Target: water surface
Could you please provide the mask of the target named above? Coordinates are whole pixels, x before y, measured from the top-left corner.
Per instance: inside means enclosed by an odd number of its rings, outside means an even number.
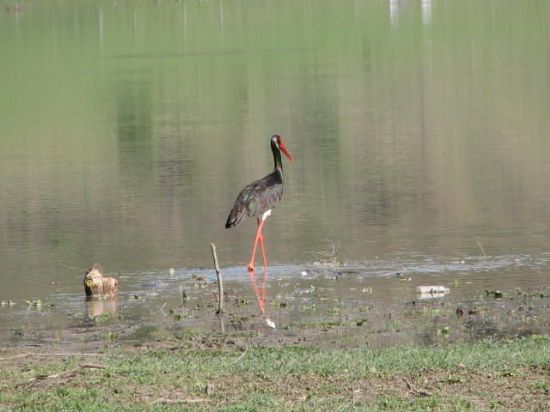
[[[338,259],[354,265],[360,277],[379,276],[372,269],[379,261],[391,267],[387,272],[444,273],[448,285],[457,274],[450,262],[469,261],[462,274],[483,285],[464,294],[472,297],[487,288],[510,289],[549,283],[547,258],[550,220],[549,105],[550,5],[546,2],[412,1],[206,1],[111,1],[79,2],[48,0],[22,3],[22,9],[5,7],[0,15],[0,300],[62,300],[64,295],[77,306],[68,311],[83,312],[81,275],[96,260],[110,273],[122,273],[122,293],[135,293],[143,276],[154,282],[173,269],[184,272],[211,267],[209,242],[216,242],[222,266],[245,268],[255,225],[251,220],[232,230],[224,230],[224,221],[241,187],[271,171],[269,137],[281,133],[297,162],[285,165],[285,196],[265,227],[270,260],[297,276],[315,260],[312,254],[328,249],[331,242],[339,244]],[[0,307],[0,322],[16,322],[21,312]],[[476,270],[471,261],[486,255],[483,265],[498,265],[490,270]],[[532,260],[527,271],[513,259]]]

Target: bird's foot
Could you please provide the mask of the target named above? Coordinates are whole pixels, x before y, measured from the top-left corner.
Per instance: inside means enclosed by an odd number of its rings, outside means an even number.
[[[248,272],[253,272],[255,269],[254,265],[251,262],[247,267]]]

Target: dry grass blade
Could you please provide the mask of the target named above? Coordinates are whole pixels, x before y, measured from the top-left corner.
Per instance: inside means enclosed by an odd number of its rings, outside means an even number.
[[[100,369],[106,369],[107,367],[108,366],[97,364],[85,364],[81,365],[81,368]]]
[[[64,378],[73,377],[77,375],[80,369],[81,368],[77,368],[67,371],[66,371],[51,375],[45,377],[44,379],[49,379]]]
[[[41,357],[78,357],[97,356],[101,356],[101,353],[33,353],[28,352],[8,357],[0,358],[0,361],[3,361],[13,359],[30,356]]]
[[[13,359],[24,357],[28,356],[30,354],[26,353],[22,353],[24,354],[20,354],[13,356],[8,357],[0,358],[0,361],[3,361]]]
[[[407,386],[409,390],[417,395],[422,396],[432,396],[432,393],[428,391],[421,389],[419,390],[415,388],[407,378],[403,377],[403,379]]]
[[[209,399],[199,398],[195,398],[175,399],[160,398],[150,403],[153,405],[156,404],[168,404],[189,403],[193,403],[210,402],[210,400]]]
[[[234,361],[234,364],[238,363],[246,354],[248,352],[249,346],[247,346],[245,351]]]

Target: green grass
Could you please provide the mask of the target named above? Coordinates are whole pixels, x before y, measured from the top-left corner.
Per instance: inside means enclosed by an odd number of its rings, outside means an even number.
[[[223,349],[195,348],[184,345],[180,348],[123,348],[91,358],[30,356],[0,361],[0,409],[49,410],[171,410],[186,408],[194,409],[253,410],[329,410],[338,409],[387,410],[460,410],[535,408],[546,409],[549,401],[547,382],[550,374],[550,338],[540,336],[505,342],[482,342],[474,344],[455,344],[442,347],[392,347],[384,349],[342,349],[330,351],[301,346],[289,346],[281,348],[250,347],[246,352]],[[81,368],[87,362],[104,365],[104,369]],[[63,371],[73,371],[64,376]]]

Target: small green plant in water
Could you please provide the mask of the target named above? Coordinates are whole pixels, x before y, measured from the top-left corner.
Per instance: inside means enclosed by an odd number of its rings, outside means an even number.
[[[118,340],[118,335],[110,330],[110,331],[107,332],[106,336],[106,340],[109,345],[111,345],[116,341]]]
[[[282,309],[287,307],[287,303],[285,302],[281,302],[273,301],[271,304],[271,306],[275,308]]]
[[[485,295],[488,297],[498,298],[502,298],[503,297],[503,293],[499,290],[485,290]]]
[[[35,300],[26,300],[26,304],[27,304],[29,309],[32,308],[34,308],[38,310],[41,310],[43,306],[43,303],[40,298]]]

